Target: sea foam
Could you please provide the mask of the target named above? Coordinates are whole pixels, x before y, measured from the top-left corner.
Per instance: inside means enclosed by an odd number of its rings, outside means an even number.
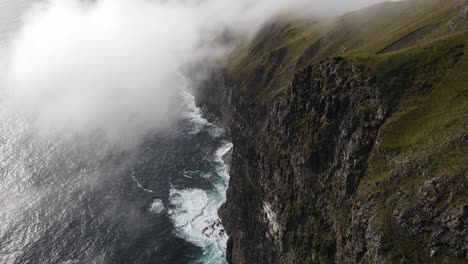
[[[149,209],[152,212],[156,214],[159,214],[163,212],[165,208],[164,209],[164,205],[161,199],[155,199],[151,205]]]
[[[171,206],[168,212],[176,229],[176,235],[203,249],[203,255],[198,259],[197,263],[210,264],[217,264],[226,263],[225,252],[226,250],[227,236],[217,213],[218,209],[224,202],[226,198],[226,192],[229,178],[228,167],[223,158],[232,148],[232,143],[223,141],[221,145],[211,157],[211,161],[215,169],[215,173],[205,173],[197,170],[198,176],[208,179],[213,184],[214,188],[208,190],[196,189],[181,189],[171,185],[169,200]],[[193,126],[190,134],[196,134],[204,131],[209,133],[214,140],[222,136],[223,130],[210,122],[203,117],[202,112],[195,104],[193,95],[189,93],[190,85],[189,81],[183,76],[185,83],[185,89],[181,91],[184,107],[182,113],[182,117],[189,119]],[[190,177],[196,176],[191,172]]]

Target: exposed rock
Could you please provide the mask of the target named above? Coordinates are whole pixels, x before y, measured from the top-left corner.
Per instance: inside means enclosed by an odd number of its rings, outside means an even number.
[[[453,19],[451,20],[447,23],[447,27],[450,32],[453,32],[457,30],[457,24]]]
[[[461,38],[463,32],[451,35],[460,37],[450,44],[446,37],[429,42],[424,38],[439,34],[440,27],[421,28],[417,31],[409,30],[388,42],[396,44],[391,48],[400,51],[376,56],[367,54],[356,56],[347,52],[348,59],[334,58],[319,61],[325,49],[342,48],[347,37],[337,30],[311,41],[299,54],[290,54],[293,46],[281,45],[278,28],[268,26],[249,50],[260,53],[243,57],[242,64],[227,70],[216,71],[210,79],[202,85],[197,98],[198,105],[203,106],[230,131],[234,146],[231,158],[231,175],[226,203],[218,211],[230,238],[227,247],[227,260],[232,263],[468,263],[468,208],[466,192],[468,188],[468,165],[465,158],[467,149],[466,112],[462,100],[466,99],[465,76],[459,68],[460,60],[466,65],[465,48],[467,41]],[[291,83],[273,90],[271,69],[288,70],[292,68],[300,69],[293,76],[281,75]],[[450,17],[430,24],[438,25],[454,18],[453,31],[465,28],[458,7],[450,9]],[[446,87],[445,79],[458,76],[457,81]],[[287,60],[296,56],[297,60],[284,67]],[[287,36],[296,28],[290,28],[283,37]],[[248,70],[238,71],[245,65],[249,65]],[[413,45],[420,40],[427,44]],[[257,56],[253,62],[249,61],[250,56]]]
[[[467,219],[468,221],[468,204],[464,204],[466,205],[463,205],[460,211],[460,216],[464,219],[465,223]]]
[[[468,17],[468,2],[467,0],[463,0],[463,4],[461,8],[460,14],[463,18],[467,19]]]
[[[466,6],[462,8],[461,13],[460,13],[463,18],[468,19],[468,6]]]
[[[433,258],[466,258],[468,241],[467,220],[468,206],[464,205],[455,213],[439,207],[442,195],[452,193],[467,187],[463,185],[453,189],[454,184],[438,177],[426,179],[414,193],[408,193],[400,189],[395,191],[395,199],[387,202],[382,202],[384,193],[356,194],[357,187],[368,166],[369,156],[375,143],[380,126],[384,123],[398,97],[397,90],[386,82],[367,75],[367,71],[344,59],[334,57],[296,73],[287,91],[277,96],[268,104],[255,104],[235,88],[228,76],[217,73],[214,79],[225,76],[212,84],[223,88],[205,99],[209,108],[216,107],[216,113],[231,132],[234,148],[232,154],[231,177],[226,202],[219,212],[230,239],[228,245],[228,259],[230,263],[334,263],[383,263],[387,259],[400,259],[402,264]],[[394,182],[402,182],[416,171],[426,176],[424,167],[432,162],[430,157],[420,155],[416,157],[405,156],[392,158],[393,167],[388,179]],[[417,239],[422,236],[430,238],[426,245],[418,248],[422,255],[415,255],[395,248],[395,243],[408,243],[409,250]],[[373,186],[378,189],[389,188],[377,180]],[[381,211],[380,206],[396,209],[388,216],[385,210]]]
[[[227,119],[238,120],[230,125],[234,146],[242,146],[234,149],[231,171],[232,175],[227,202],[219,211],[234,244],[232,255],[233,262],[238,263],[266,260],[271,263],[305,259],[311,255],[318,260],[335,259],[337,251],[344,252],[344,241],[338,241],[337,237],[347,220],[341,209],[348,205],[366,165],[367,156],[374,142],[379,126],[384,121],[392,96],[383,97],[383,85],[370,80],[363,70],[346,60],[337,58],[326,61],[297,73],[286,95],[278,96],[269,107],[255,108],[239,95],[231,96],[232,116]],[[298,244],[293,241],[311,241],[306,244]],[[258,219],[248,215],[262,215]],[[378,244],[382,240],[373,238]]]
[[[392,43],[386,47],[382,50],[377,53],[381,54],[384,54],[389,52],[393,52],[401,49],[409,47],[415,44],[416,43],[420,42],[438,26],[437,24],[435,25],[431,25],[425,26],[416,30],[405,36]],[[456,29],[456,25],[451,20],[448,25],[451,31],[452,31]]]

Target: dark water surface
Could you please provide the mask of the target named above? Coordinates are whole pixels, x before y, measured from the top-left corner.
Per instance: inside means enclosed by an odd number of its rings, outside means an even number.
[[[221,158],[231,147],[220,129],[203,119],[198,108],[194,106],[193,97],[183,89],[180,96],[180,117],[177,123],[168,130],[147,138],[136,147],[110,146],[101,143],[99,138],[82,138],[78,136],[51,138],[39,138],[29,123],[10,112],[0,93],[0,263],[70,263],[224,263],[224,249],[226,238],[216,212],[225,198],[228,177],[227,168]],[[21,25],[20,19],[21,13],[33,0],[0,0],[0,52],[9,38]]]
[[[222,135],[222,131],[202,118],[197,108],[193,104],[193,98],[185,91],[182,96],[182,109],[180,121],[171,129],[145,140],[139,147],[120,151],[111,151],[96,144],[85,144],[75,141],[37,140],[19,120],[9,120],[5,111],[0,112],[0,151],[0,263],[224,263],[224,244],[227,238],[218,222],[216,211],[224,199],[224,194],[227,187],[227,168],[221,157],[231,146]]]

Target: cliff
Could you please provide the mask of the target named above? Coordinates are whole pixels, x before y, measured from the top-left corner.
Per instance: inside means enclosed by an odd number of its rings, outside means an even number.
[[[468,3],[464,1],[413,0],[399,3],[385,3],[345,15],[330,21],[282,19],[261,31],[255,39],[240,45],[227,61],[225,68],[214,71],[210,78],[198,86],[197,102],[220,120],[230,133],[234,144],[227,201],[219,211],[228,235],[228,262],[233,263],[468,263],[468,57],[465,53],[468,42]]]

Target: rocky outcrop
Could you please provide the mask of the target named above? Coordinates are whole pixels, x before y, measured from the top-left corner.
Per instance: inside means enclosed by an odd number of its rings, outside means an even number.
[[[459,15],[453,18],[448,21],[447,26],[449,31],[452,32],[462,29],[468,22],[468,1],[464,0],[461,0],[459,6],[458,4],[457,8],[459,11]]]
[[[462,4],[460,14],[462,18],[467,19],[468,19],[468,1],[464,0],[463,1],[463,6]]]
[[[405,36],[392,43],[386,47],[382,50],[377,53],[379,54],[383,54],[396,51],[412,46],[417,43],[423,41],[425,37],[433,31],[438,25],[437,24],[435,25],[428,25],[416,30]],[[456,26],[449,23],[448,27],[449,27],[451,31],[455,31],[456,30]]]
[[[416,190],[416,194],[396,189],[390,205],[383,196],[385,192],[369,192],[359,185],[363,176],[369,173],[368,168],[376,161],[373,155],[379,130],[400,97],[396,84],[371,76],[367,70],[341,58],[327,59],[297,72],[286,91],[273,97],[269,103],[259,103],[246,98],[224,71],[217,72],[211,82],[205,83],[206,90],[198,98],[198,104],[204,105],[219,117],[231,132],[234,145],[232,157],[230,186],[227,195],[227,201],[219,212],[230,238],[228,245],[228,261],[232,263],[379,263],[398,261],[405,263],[425,262],[432,258],[459,259],[468,260],[467,221],[468,205],[464,204],[457,211],[439,208],[443,194],[450,195],[467,189],[466,173],[460,172],[459,185],[439,177],[426,181]],[[429,164],[432,158],[428,155],[405,160],[395,157],[392,161],[394,167],[390,176],[395,181]],[[421,236],[428,237],[426,243],[412,253],[400,250],[402,245],[411,251]],[[374,188],[386,188],[382,182],[376,182]],[[458,139],[457,144],[467,140],[463,137]]]
[[[232,176],[227,202],[219,212],[234,243],[232,257],[233,263],[285,263],[309,261],[332,261],[344,254],[344,241],[339,240],[343,228],[348,223],[347,210],[351,205],[351,199],[365,170],[368,156],[373,145],[379,127],[384,120],[390,106],[392,96],[383,97],[385,86],[366,75],[365,71],[346,60],[337,58],[326,61],[298,72],[286,93],[275,98],[273,103],[259,112],[240,98],[237,99],[234,119],[243,121],[230,126],[235,146],[231,171]]]
[[[468,263],[468,171],[467,82],[468,58],[465,51],[468,41],[463,22],[458,23],[455,32],[445,31],[445,23],[454,18],[458,21],[464,16],[463,9],[467,1],[450,0],[451,6],[446,7],[441,1],[433,0],[434,10],[445,9],[448,16],[415,26],[411,19],[401,34],[380,36],[375,34],[379,26],[383,32],[388,23],[376,24],[371,31],[361,30],[364,22],[382,16],[380,7],[370,18],[366,17],[367,11],[347,16],[331,29],[321,34],[295,23],[277,23],[261,32],[250,45],[236,51],[225,69],[217,70],[204,82],[198,85],[197,104],[203,107],[229,131],[234,145],[231,160],[231,175],[226,202],[218,212],[230,238],[227,247],[228,263]],[[387,14],[397,17],[410,6],[419,12],[419,4],[427,1],[413,1],[387,4],[394,10]],[[351,41],[352,35],[367,38]],[[360,34],[347,34],[354,30]],[[358,24],[350,26],[357,18]]]
[[[195,103],[205,111],[204,116],[214,123],[217,123],[226,129],[227,134],[229,134],[229,129],[231,122],[232,124],[231,115],[230,102],[231,94],[234,89],[227,89],[230,85],[230,79],[228,74],[225,70],[217,68],[219,69],[212,69],[208,78],[195,81],[192,85],[200,88],[193,91],[195,94]],[[200,89],[201,86],[204,89]]]
[[[231,170],[232,175],[227,202],[219,211],[231,239],[229,256],[234,263],[265,263],[313,261],[332,261],[345,253],[344,241],[337,239],[348,222],[347,211],[342,208],[349,208],[358,183],[365,170],[367,160],[378,130],[391,106],[392,96],[388,94],[388,87],[369,77],[364,70],[343,59],[336,58],[328,60],[297,73],[285,94],[278,95],[268,107],[253,104],[238,94],[230,98],[231,120],[230,129],[233,137],[234,149]]]

